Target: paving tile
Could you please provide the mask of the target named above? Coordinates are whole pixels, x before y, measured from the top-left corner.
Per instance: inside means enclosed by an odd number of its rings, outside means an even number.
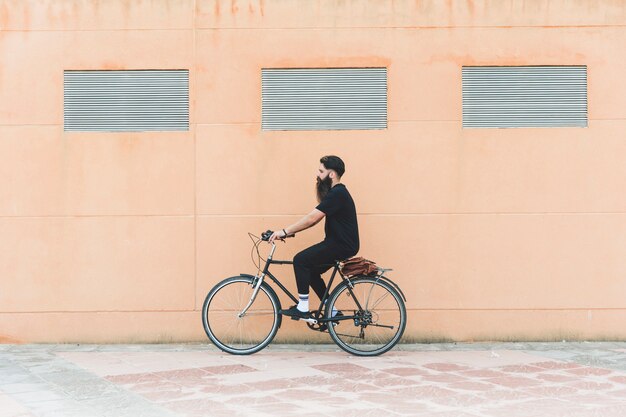
[[[211,394],[216,398],[226,395],[244,395],[253,392],[257,390],[254,385],[244,384],[211,384],[213,385],[204,386],[199,389],[204,393]],[[264,384],[258,384],[260,386]]]
[[[550,373],[543,373],[535,376],[537,379],[542,381],[555,383],[566,382],[578,381],[579,378],[569,375]]]
[[[489,391],[497,389],[495,385],[482,382],[474,381],[465,381],[463,382],[459,382],[448,384],[448,388],[456,390],[467,391],[476,391],[480,392]]]
[[[450,373],[442,373],[438,375],[431,375],[419,377],[419,381],[430,382],[434,382],[446,384],[466,382],[470,378]]]
[[[380,402],[385,406],[381,407],[387,412],[390,412],[405,416],[413,416],[425,413],[431,414],[434,407],[430,405],[424,403],[412,401],[396,401],[391,403],[385,402]],[[378,408],[381,408],[380,404]]]
[[[536,373],[545,371],[547,369],[544,367],[540,367],[529,364],[527,365],[510,365],[499,368],[502,371],[508,373]]]
[[[20,383],[29,384],[35,384],[40,382],[40,378],[33,378],[32,374],[24,373],[2,373],[2,378],[0,378],[0,390],[4,385],[11,384],[16,384]]]
[[[613,384],[609,382],[600,382],[589,380],[580,381],[568,383],[568,385],[575,388],[579,390],[585,390],[598,391],[609,390],[614,388]]]
[[[521,390],[505,389],[501,387],[497,389],[491,390],[484,392],[480,394],[485,399],[485,403],[488,404],[492,403],[497,404],[504,402],[517,402],[537,398],[537,395],[534,395]]]
[[[66,397],[62,391],[54,389],[45,390],[24,392],[10,394],[12,398],[22,404],[29,404],[43,401],[60,400],[64,399]]]
[[[323,386],[322,383],[310,384],[305,383],[297,378],[279,378],[275,379],[272,379],[259,384],[254,385],[253,389],[260,392],[281,390],[288,389],[294,389],[299,388],[305,386],[312,386],[319,387]],[[314,377],[306,377],[309,378],[316,378]]]
[[[276,416],[289,415],[296,415],[308,413],[314,413],[315,409],[313,410],[294,405],[288,402],[283,402],[281,403],[267,403],[255,404],[254,407],[248,406],[245,407],[245,411],[249,412],[251,416],[257,413],[264,413],[268,415]],[[243,411],[240,407],[240,411]]]
[[[9,396],[1,392],[0,393],[0,410],[2,417],[32,417],[33,415],[29,410],[29,409],[19,403]]]
[[[417,398],[421,400],[430,400],[436,398],[444,397],[456,394],[456,392],[452,390],[431,385],[422,385],[413,387],[394,390],[395,393],[399,395],[406,395],[412,398]]]
[[[562,362],[552,361],[547,361],[545,362],[537,362],[532,365],[543,369],[558,370],[568,370],[582,367],[579,364],[575,363]]]
[[[468,370],[460,371],[457,373],[466,377],[479,378],[486,378],[501,377],[508,376],[508,372],[501,372],[496,370],[486,369],[472,369]]]
[[[509,376],[507,377],[488,378],[484,381],[491,383],[511,388],[518,388],[532,386],[541,384],[541,382],[535,379],[517,376]]]
[[[199,368],[201,370],[207,372],[211,374],[221,375],[230,374],[236,374],[248,372],[256,372],[257,370],[249,366],[243,365],[231,365],[215,366]]]
[[[204,398],[208,395],[204,395],[193,388],[179,387],[172,389],[167,390],[149,391],[143,392],[140,394],[142,397],[155,403],[160,403],[172,401],[176,400]]]
[[[626,415],[626,404],[622,404],[620,405],[615,405],[596,408],[593,412],[588,414],[592,417],[622,417]],[[581,414],[579,415],[573,415],[576,417],[588,417]]]
[[[619,389],[615,390],[607,391],[606,394],[607,396],[612,398],[619,399],[620,402],[625,402],[626,404],[626,389]]]
[[[445,372],[458,371],[467,370],[471,369],[468,366],[451,363],[431,363],[423,365],[424,368],[431,369],[436,371]]]
[[[376,375],[369,380],[363,380],[366,382],[377,387],[384,387],[388,388],[399,387],[407,387],[412,386],[419,385],[417,382],[408,378],[394,377],[392,376],[390,377],[386,375]]]
[[[503,417],[507,416],[514,417],[565,417],[575,411],[580,411],[580,406],[556,399],[535,399],[516,403],[510,403],[503,406],[497,406],[493,408],[485,408],[481,410],[486,416],[497,417]]]
[[[108,381],[100,380],[98,381],[82,381],[72,384],[66,384],[62,386],[63,391],[69,395],[72,398],[79,400],[93,398],[101,398],[105,397],[116,396],[120,394],[121,389]]]
[[[311,367],[317,369],[324,372],[332,374],[345,375],[353,375],[355,376],[366,375],[370,373],[370,369],[359,365],[347,363],[331,363],[333,364],[317,365]]]
[[[207,370],[198,368],[186,368],[182,369],[177,369],[173,370],[156,372],[151,373],[158,378],[166,380],[183,380],[188,379],[190,380],[201,379],[213,374]]]
[[[223,383],[230,384],[248,384],[252,386],[257,386],[265,381],[283,378],[298,378],[312,376],[329,376],[329,374],[310,367],[299,367],[282,370],[275,370],[264,372],[253,372],[234,374],[221,375],[220,379]]]
[[[380,390],[380,388],[375,386],[368,383],[355,381],[351,380],[346,380],[342,381],[338,381],[330,387],[329,386],[329,391],[339,394],[347,393],[362,392],[368,392],[374,390]]]
[[[23,393],[32,392],[43,391],[48,389],[49,385],[43,382],[36,383],[14,383],[4,384],[0,387],[0,391],[9,394]]]
[[[538,357],[532,352],[513,350],[492,349],[488,344],[484,350],[470,351],[466,351],[458,350],[453,347],[451,352],[431,352],[430,355],[437,359],[437,363],[442,361],[475,368],[491,368],[500,366],[530,364],[529,363],[539,362],[543,359]],[[471,346],[466,344],[465,346]]]
[[[390,416],[394,416],[399,414],[389,411],[383,408],[373,408],[375,409],[361,410],[356,410],[352,409],[342,410],[341,417],[371,417]]]
[[[107,417],[124,416],[134,414],[138,416],[148,416],[173,417],[172,414],[159,405],[137,397],[130,396],[124,397],[111,397],[82,400],[79,404],[94,412]]]
[[[465,409],[469,407],[475,407],[484,403],[484,399],[480,396],[469,394],[462,394],[456,393],[453,395],[429,398],[429,401],[440,405],[444,405],[447,407],[453,407],[461,410]]]
[[[63,399],[44,401],[27,404],[33,414],[38,415],[48,413],[53,413],[69,412],[67,413],[82,412],[88,414],[97,414],[96,412],[85,407],[75,400],[66,398],[61,398]]]
[[[113,383],[122,384],[134,384],[153,383],[157,383],[166,381],[163,375],[159,375],[156,373],[135,373],[131,374],[127,374],[115,375],[105,377],[105,379]]]
[[[294,399],[296,400],[300,399],[311,400],[319,400],[322,404],[324,399],[328,396],[328,393],[324,391],[316,390],[312,388],[307,389],[303,387],[298,389],[289,389],[282,392],[276,395],[285,400],[290,400]]]
[[[396,367],[392,368],[388,368],[381,371],[395,375],[402,376],[413,376],[417,375],[421,376],[432,375],[432,372],[421,368],[415,367]]]
[[[459,410],[452,410],[442,411],[426,414],[420,414],[420,417],[432,417],[430,416],[439,417],[486,417],[480,410],[470,407],[466,407],[463,411]]]
[[[380,357],[360,358],[348,355],[332,346],[271,346],[259,354],[242,357],[227,355],[206,344],[83,346],[50,345],[0,346],[0,415],[4,416],[3,402],[12,401],[14,412],[31,416],[129,417],[210,416],[214,417],[265,416],[323,417],[334,416],[423,416],[502,417],[531,416],[552,417],[625,416],[623,407],[626,391],[626,343],[537,343],[404,345]],[[3,388],[13,393],[2,394]]]
[[[612,370],[608,369],[589,367],[581,367],[583,368],[566,369],[565,372],[571,374],[583,376],[591,376],[593,375],[598,376],[602,376],[614,373]]]
[[[565,385],[547,386],[540,386],[532,387],[522,390],[525,392],[534,395],[532,396],[559,398],[565,396],[570,396],[576,394],[580,392],[580,390],[574,387]]]
[[[184,415],[198,413],[203,413],[208,416],[213,411],[217,412],[219,410],[227,411],[231,410],[220,401],[209,399],[195,399],[193,400],[175,400],[164,403],[163,407],[173,411]]]
[[[310,386],[333,385],[340,380],[347,380],[341,376],[324,374],[320,372],[320,375],[304,376],[295,378],[291,378],[291,380],[297,382]]]

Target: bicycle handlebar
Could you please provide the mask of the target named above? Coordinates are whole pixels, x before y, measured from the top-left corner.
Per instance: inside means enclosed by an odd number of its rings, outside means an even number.
[[[268,231],[262,233],[261,236],[261,240],[264,241],[268,241],[274,232],[270,230],[266,230]],[[295,236],[295,234],[290,234],[284,237],[278,239],[283,240],[287,238],[290,238]]]

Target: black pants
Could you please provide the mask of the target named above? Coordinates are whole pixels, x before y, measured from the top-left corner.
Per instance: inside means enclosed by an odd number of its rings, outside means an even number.
[[[321,300],[326,290],[326,285],[320,275],[334,266],[336,260],[343,260],[355,255],[354,251],[344,249],[326,242],[322,242],[305,249],[294,256],[294,269],[296,277],[297,288],[299,294],[309,294],[309,285]]]

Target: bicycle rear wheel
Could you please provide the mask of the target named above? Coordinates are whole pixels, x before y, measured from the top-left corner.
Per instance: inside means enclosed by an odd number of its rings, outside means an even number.
[[[212,342],[219,348],[227,353],[242,355],[255,353],[267,346],[273,339],[276,334],[280,324],[280,303],[274,291],[264,283],[260,287],[256,297],[252,304],[244,315],[240,317],[241,313],[251,299],[253,292],[253,277],[239,276],[226,279],[217,284],[208,294],[203,305],[202,315],[204,330]]]
[[[330,318],[333,308],[342,312],[344,316],[336,321],[334,325],[328,326],[329,333],[334,342],[342,349],[352,354],[360,356],[373,356],[382,354],[392,348],[400,339],[406,326],[406,309],[401,295],[388,282],[372,277],[359,277],[351,280],[353,289],[344,282],[340,283],[330,296],[326,310],[326,318]]]

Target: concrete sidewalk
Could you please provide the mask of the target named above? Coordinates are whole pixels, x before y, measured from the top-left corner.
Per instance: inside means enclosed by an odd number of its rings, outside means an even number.
[[[0,417],[51,416],[85,417],[94,416],[215,416],[219,417],[254,416],[359,416],[465,416],[515,416],[626,417],[626,343],[582,343],[441,344],[401,345],[381,357],[363,358],[351,356],[330,345],[288,346],[274,345],[252,356],[239,357],[222,353],[211,345],[200,344],[180,345],[0,345]]]

